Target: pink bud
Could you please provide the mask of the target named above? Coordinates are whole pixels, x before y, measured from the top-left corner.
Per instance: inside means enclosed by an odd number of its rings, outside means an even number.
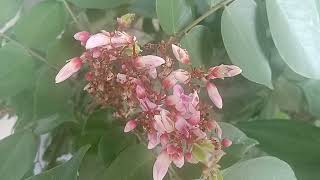
[[[94,76],[93,72],[87,72],[85,76],[85,79],[88,81],[92,81],[94,77]]]
[[[174,73],[172,73],[168,75],[162,82],[162,86],[167,89],[172,87],[178,82],[174,75]]]
[[[134,42],[136,38],[133,36],[131,36],[124,32],[116,31],[114,35],[113,37],[112,35],[110,42],[111,40],[111,45],[115,46],[116,47],[126,46],[126,45],[134,43]]]
[[[136,88],[136,92],[137,96],[139,99],[143,99],[146,95],[146,93],[145,88],[139,85],[137,85]]]
[[[93,35],[87,40],[86,45],[86,49],[92,49],[98,47],[104,46],[110,44],[110,37],[109,37],[102,33],[98,33],[98,34]]]
[[[179,47],[174,44],[172,44],[172,50],[174,55],[178,61],[184,64],[188,64],[190,63],[190,59],[187,51],[186,50]]]
[[[169,142],[169,135],[166,133],[162,134],[160,137],[160,141],[163,147],[165,145]]]
[[[146,55],[148,56],[143,56],[139,57],[135,60],[135,64],[136,68],[140,68],[141,69],[143,68],[152,69],[157,67],[160,66],[165,63],[165,60],[162,58],[157,56],[151,55]]]
[[[207,91],[209,96],[211,100],[216,106],[217,107],[220,109],[221,109],[223,105],[222,104],[222,99],[219,93],[217,88],[216,87],[213,83],[208,82],[206,85]]]
[[[174,74],[175,79],[181,83],[186,84],[190,81],[191,76],[189,72],[185,70],[181,69],[178,69],[173,72]]]
[[[135,120],[131,120],[127,122],[124,129],[124,133],[125,131],[126,133],[131,131],[136,128],[137,124],[137,121]]]
[[[74,57],[76,58],[71,59],[59,72],[56,76],[55,81],[57,83],[59,83],[67,79],[72,76],[72,75],[80,70],[83,63],[81,58],[78,57]]]
[[[234,65],[225,65],[221,64],[223,65],[216,66],[209,69],[208,77],[209,79],[222,78],[222,79],[226,77],[232,77],[237,75],[241,73],[243,71],[240,68]]]
[[[221,142],[222,145],[227,148],[228,147],[230,147],[232,145],[232,141],[229,139],[228,138],[224,138]]]
[[[90,33],[86,31],[83,31],[76,33],[74,36],[75,39],[81,42],[82,45],[85,45],[90,36]]]

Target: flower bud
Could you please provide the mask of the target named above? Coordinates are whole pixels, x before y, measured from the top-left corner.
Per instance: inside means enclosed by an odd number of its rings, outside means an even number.
[[[136,128],[137,124],[137,121],[135,120],[131,120],[127,122],[124,129],[124,132],[129,132]]]
[[[243,71],[240,68],[234,65],[225,65],[221,64],[223,65],[216,66],[209,69],[208,76],[209,79],[221,78],[222,79],[226,77],[232,77],[237,75],[241,73]]]
[[[232,145],[232,141],[230,139],[226,138],[224,138],[221,142],[222,146],[226,147],[226,148],[231,146]]]
[[[184,49],[183,49],[178,46],[174,44],[172,44],[172,50],[174,55],[178,61],[184,64],[189,64],[190,62],[190,60],[188,52]]]
[[[74,35],[74,39],[75,39],[81,42],[82,45],[85,45],[90,36],[90,33],[86,31],[82,31],[80,32],[79,32]]]
[[[59,71],[60,72],[56,75],[55,82],[58,83],[59,83],[67,79],[73,75],[74,73],[78,72],[81,68],[83,63],[81,58],[77,57],[76,57],[72,59]]]
[[[211,100],[215,105],[217,107],[220,109],[221,109],[223,105],[222,103],[222,99],[219,93],[217,88],[216,87],[213,83],[208,82],[206,85],[207,91],[209,96]]]

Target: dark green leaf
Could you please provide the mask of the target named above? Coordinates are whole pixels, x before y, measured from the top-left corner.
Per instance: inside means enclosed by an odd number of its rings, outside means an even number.
[[[198,25],[191,29],[189,33],[188,33],[181,39],[181,43],[182,47],[188,50],[191,59],[192,65],[197,66],[195,67],[200,66],[211,60],[212,60],[212,54],[213,46],[211,41],[207,40],[211,38],[210,30],[206,27],[201,25]]]
[[[248,79],[254,82],[265,85],[272,89],[273,87],[271,79],[271,69],[269,65],[268,60],[263,51],[259,43],[256,24],[255,25],[257,5],[254,0],[237,0],[227,7],[225,9],[223,13],[222,18],[221,24],[223,40],[228,53],[232,62],[243,70],[242,75]]]
[[[320,39],[320,33],[318,30],[320,25],[319,18],[319,10],[317,7],[320,2],[313,0],[306,0],[302,2],[299,0],[275,0],[271,1],[266,1],[267,10],[271,33],[275,44],[278,49],[281,56],[291,69],[299,74],[311,78],[320,79],[320,62],[318,58],[320,54],[320,47],[318,43]]]
[[[34,66],[35,62],[33,58],[24,50],[18,47],[13,44],[9,43],[0,49],[0,82],[1,80],[0,89],[0,98],[11,96],[16,94],[29,87],[31,87],[34,81]]]
[[[256,179],[263,180],[296,180],[294,173],[289,165],[282,161],[276,158],[272,157],[260,157],[262,158],[258,158],[238,163],[224,170],[223,169],[223,174],[224,180],[234,180],[238,179],[245,180],[258,180]]]
[[[131,145],[135,143],[136,142],[134,136],[123,133],[123,129],[117,128],[113,129],[110,129],[101,139],[99,145],[99,155],[103,160],[106,167],[107,167],[116,159],[119,154]]]
[[[55,84],[54,79],[56,74],[57,73],[45,67],[40,70],[36,84],[36,88],[34,96],[34,105],[35,119],[42,119],[57,113],[63,118],[72,119],[72,111],[73,107],[72,103],[70,99],[72,95],[72,90],[68,82],[57,84]]]
[[[90,180],[94,178],[92,177],[95,177],[94,180],[105,180],[102,175],[104,171],[105,167],[104,164],[100,158],[95,154],[93,154],[87,153],[84,158],[81,164],[81,166],[79,172],[79,180]]]
[[[30,170],[33,166],[33,162],[36,155],[37,149],[37,141],[36,137],[32,133],[28,131],[18,133],[14,134],[0,141],[0,160],[1,164],[0,169],[0,175],[1,179],[6,180],[21,180],[25,173]]]
[[[160,24],[164,31],[169,34],[174,34],[178,32],[183,28],[187,26],[192,20],[193,16],[191,7],[186,0],[157,0],[156,5],[156,10],[158,18],[160,22]]]
[[[23,1],[24,0],[0,0],[0,27],[1,27],[18,13],[19,9],[20,8]]]
[[[72,159],[61,165],[47,171],[40,174],[26,179],[27,180],[46,180],[50,179],[55,180],[77,180],[78,175],[77,174],[79,168],[82,160],[86,153],[90,147],[89,145],[82,147],[72,158]]]
[[[314,169],[319,166],[320,160],[320,156],[319,152],[320,146],[320,129],[305,122],[301,122],[292,120],[260,120],[251,122],[241,123],[238,126],[250,137],[257,139],[260,143],[259,147],[266,152],[279,158],[285,161],[291,165],[297,174],[298,178],[302,180],[312,180],[312,178],[308,179],[303,175],[309,174],[303,171],[310,169],[308,168]],[[319,177],[319,171],[317,177]]]
[[[81,54],[81,47],[79,42],[75,40],[74,39],[72,36],[64,36],[60,39],[58,39],[53,42],[48,48],[47,52],[47,56],[48,62],[52,65],[57,67],[61,67],[66,64],[66,61],[76,56],[80,56]]]
[[[147,17],[152,18],[156,17],[156,0],[137,0],[129,7],[130,11],[131,11],[139,15],[141,15]]]
[[[152,179],[152,165],[154,162],[152,153],[143,145],[141,144],[138,144],[131,146],[123,151],[118,156],[113,162],[106,170],[104,175],[105,179],[124,180],[131,180]]]
[[[132,2],[134,0],[67,0],[82,8],[87,8],[104,9],[110,9],[118,7],[122,5],[128,4]]]
[[[66,21],[66,13],[63,4],[59,2],[55,1],[44,1],[36,5],[24,16],[19,20],[14,28],[17,40],[28,46],[41,49],[46,48],[49,43],[56,39],[57,36],[63,31]]]

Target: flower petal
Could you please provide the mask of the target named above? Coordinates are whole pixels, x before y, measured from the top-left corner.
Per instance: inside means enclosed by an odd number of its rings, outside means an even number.
[[[178,153],[178,154],[173,156],[173,163],[177,166],[175,167],[182,168],[184,164],[184,155],[183,157],[182,153]]]
[[[149,139],[148,145],[148,149],[152,149],[156,147],[160,142],[160,140],[156,132],[152,132],[154,133],[148,133],[148,141]]]
[[[174,44],[172,44],[172,50],[174,55],[178,61],[184,64],[188,64],[190,63],[190,59],[188,53],[185,49],[183,49],[178,46]]]
[[[213,83],[208,82],[206,85],[207,91],[209,96],[211,100],[216,106],[217,107],[220,109],[221,109],[223,105],[222,104],[222,99],[219,93],[217,88],[216,87]]]
[[[174,75],[175,79],[181,83],[186,84],[190,81],[191,76],[189,72],[185,70],[181,69],[176,70],[174,71]]]
[[[171,162],[169,155],[165,152],[167,151],[162,151],[159,156],[158,156],[156,161],[153,167],[153,180],[162,180],[165,176],[172,161]]]
[[[208,77],[209,79],[222,78],[222,79],[226,77],[232,77],[237,75],[241,73],[243,71],[240,68],[234,65],[223,65],[223,64],[218,66],[212,67],[209,70]]]
[[[167,89],[172,87],[178,82],[175,77],[173,72],[169,74],[162,82],[162,86]]]
[[[174,95],[169,95],[171,96],[167,96],[166,99],[166,104],[170,106],[177,104],[180,100],[178,96]]]
[[[104,46],[110,44],[110,37],[105,35],[106,34],[100,33],[93,35],[87,40],[86,45],[86,49],[92,49],[98,47]]]
[[[79,32],[74,35],[74,39],[75,39],[81,42],[81,44],[86,44],[86,43],[90,36],[90,33],[86,31],[83,31]]]
[[[145,68],[150,69],[155,68],[159,66],[160,66],[165,63],[165,60],[162,58],[157,56],[151,55],[146,55],[148,56],[144,56],[138,57],[135,61],[135,66],[138,68]]]
[[[81,58],[77,57],[72,59],[58,72],[58,73],[55,78],[55,82],[58,83],[59,83],[67,79],[73,75],[75,73],[80,70],[83,63]]]
[[[149,69],[148,73],[151,78],[156,79],[157,77],[157,72],[156,68],[153,68]]]

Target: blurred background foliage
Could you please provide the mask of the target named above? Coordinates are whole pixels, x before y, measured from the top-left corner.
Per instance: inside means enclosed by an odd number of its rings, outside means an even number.
[[[223,98],[224,106],[222,110],[214,109],[216,120],[220,121],[226,136],[233,140],[234,145],[226,150],[227,154],[221,161],[225,180],[244,179],[265,179],[294,180],[289,163],[298,180],[316,180],[320,175],[320,131],[319,127],[320,108],[320,63],[318,59],[320,51],[319,41],[320,39],[319,4],[317,0],[298,1],[274,0],[236,0],[224,8],[225,1],[219,0],[55,0],[0,0],[0,115],[16,116],[15,133],[0,142],[0,177],[6,180],[43,180],[52,178],[62,180],[119,179],[151,179],[154,155],[145,148],[134,135],[123,135],[120,124],[112,119],[112,109],[102,109],[92,106],[92,99],[82,90],[85,84],[82,72],[71,80],[58,85],[54,84],[54,78],[57,71],[68,59],[80,55],[81,48],[72,35],[82,29],[95,33],[102,29],[112,31],[115,27],[115,18],[128,13],[135,13],[137,17],[130,31],[143,43],[169,39],[171,35],[181,35],[181,46],[189,50],[193,65],[207,67],[222,64],[235,64],[243,69],[242,76],[217,81],[217,86]],[[169,179],[199,179],[200,169],[188,165],[182,169],[174,169],[170,174]],[[195,20],[216,7],[221,7],[185,33],[183,29]],[[73,154],[72,159],[59,160],[61,155]],[[264,156],[274,156],[278,159]]]

